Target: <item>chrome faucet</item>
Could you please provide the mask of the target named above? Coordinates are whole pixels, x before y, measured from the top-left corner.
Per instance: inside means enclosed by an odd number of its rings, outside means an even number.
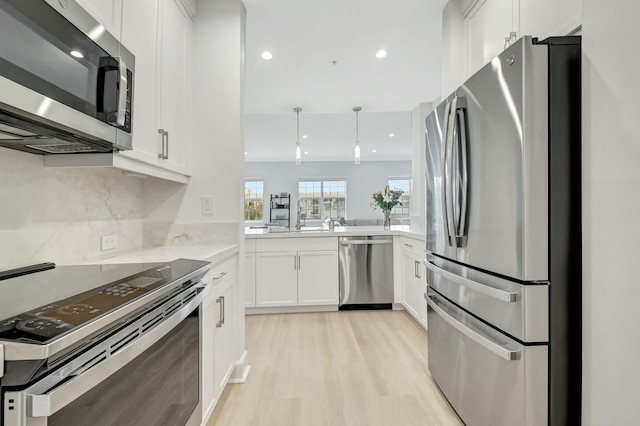
[[[297,217],[296,221],[295,230],[301,230],[301,222],[300,224],[301,218],[301,210],[300,201],[298,198],[297,203]]]

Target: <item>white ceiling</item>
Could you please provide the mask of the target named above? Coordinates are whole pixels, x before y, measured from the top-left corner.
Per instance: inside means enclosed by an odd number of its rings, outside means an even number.
[[[302,152],[302,161],[353,161],[355,144],[355,113],[323,113],[305,115],[303,111],[300,115],[300,137]],[[364,113],[360,112],[359,117],[359,135],[361,150],[361,161],[370,161],[407,160],[411,158],[411,112]],[[295,112],[282,114],[247,114],[245,130],[246,150],[245,161],[295,161],[296,123]]]
[[[355,115],[352,111],[353,106],[361,106],[360,139],[363,145],[363,162],[369,157],[365,144],[377,145],[379,160],[410,159],[410,113],[419,103],[431,101],[439,96],[440,82],[441,9],[447,0],[243,0],[247,11],[245,111],[247,115],[246,130],[247,161],[291,159],[295,148],[295,106],[301,106],[301,133],[307,132],[317,146],[322,146],[323,150],[308,150],[310,160],[352,160],[355,135]],[[266,61],[259,56],[265,49],[273,53],[273,59]],[[378,59],[374,56],[380,48],[389,52],[386,58]],[[397,133],[392,145],[385,138],[391,132]]]

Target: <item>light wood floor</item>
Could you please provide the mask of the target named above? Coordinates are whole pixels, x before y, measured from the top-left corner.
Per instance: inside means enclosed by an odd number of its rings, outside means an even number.
[[[383,425],[387,426],[420,425],[448,426],[463,424],[433,383],[427,368],[427,334],[404,311],[357,311],[344,312],[246,316],[246,342],[249,363],[252,367],[247,383],[228,385],[216,407],[208,426],[276,425],[281,426],[350,425]]]

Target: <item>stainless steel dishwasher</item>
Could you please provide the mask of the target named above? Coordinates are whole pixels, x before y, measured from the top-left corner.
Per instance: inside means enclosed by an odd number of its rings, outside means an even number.
[[[365,309],[390,309],[393,301],[393,241],[391,236],[339,237],[339,310]]]

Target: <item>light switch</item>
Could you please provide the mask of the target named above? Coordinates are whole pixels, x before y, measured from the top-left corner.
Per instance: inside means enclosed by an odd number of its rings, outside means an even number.
[[[201,199],[201,214],[204,215],[214,215],[214,196],[202,196]]]

